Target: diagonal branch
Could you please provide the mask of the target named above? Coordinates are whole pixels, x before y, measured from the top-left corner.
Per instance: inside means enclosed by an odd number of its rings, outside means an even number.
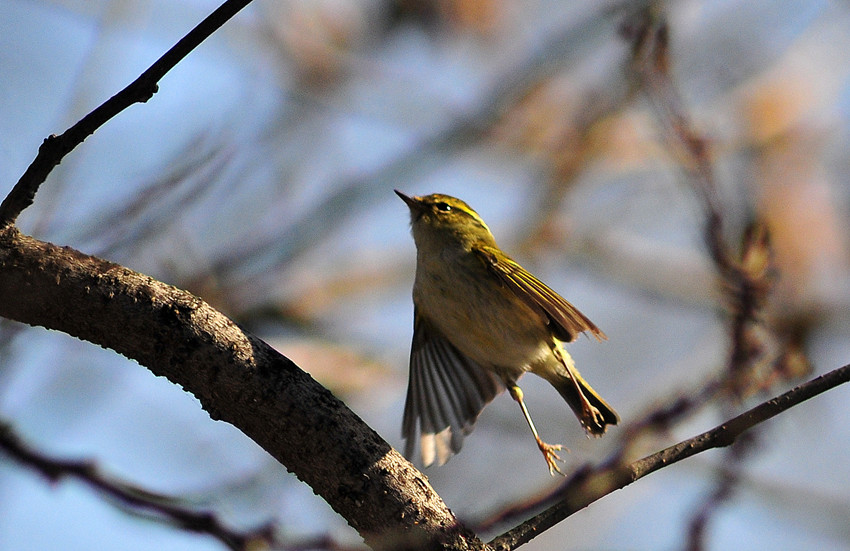
[[[186,35],[129,85],[103,103],[61,134],[48,136],[39,148],[38,154],[0,206],[0,228],[13,224],[22,211],[31,205],[38,189],[53,169],[60,163],[63,158],[109,120],[131,105],[146,102],[157,92],[159,80],[202,42],[248,4],[252,0],[227,0]]]
[[[352,411],[288,359],[195,296],[118,265],[63,247],[58,247],[21,234],[15,227],[0,228],[0,316],[60,331],[113,350],[139,362],[156,375],[163,376],[195,395],[212,418],[232,423],[307,484],[354,527],[372,548],[395,548],[401,545],[479,549],[484,545],[460,523],[420,473]]]
[[[638,480],[658,470],[708,450],[732,445],[743,433],[769,419],[817,395],[850,381],[850,365],[845,365],[765,402],[710,430],[629,464],[623,464],[618,459],[612,463],[602,465],[595,469],[584,471],[566,483],[562,488],[563,500],[531,519],[492,540],[489,545],[498,551],[512,550],[529,541],[539,534],[601,498]]]

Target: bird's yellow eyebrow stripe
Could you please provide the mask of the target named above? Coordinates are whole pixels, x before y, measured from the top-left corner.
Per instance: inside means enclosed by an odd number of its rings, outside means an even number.
[[[489,231],[489,227],[487,225],[477,212],[464,203],[451,203],[451,206],[460,210],[472,217],[476,221]]]

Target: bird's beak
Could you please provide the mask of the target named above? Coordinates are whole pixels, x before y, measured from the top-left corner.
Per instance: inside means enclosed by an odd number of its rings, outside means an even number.
[[[417,214],[421,213],[423,209],[422,204],[418,197],[411,197],[403,193],[396,189],[394,192],[407,204],[410,209],[412,213]]]

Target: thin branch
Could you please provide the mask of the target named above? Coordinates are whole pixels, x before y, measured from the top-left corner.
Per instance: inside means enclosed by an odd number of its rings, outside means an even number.
[[[184,529],[213,536],[234,551],[241,551],[263,542],[270,543],[272,539],[272,525],[267,525],[243,534],[226,527],[215,514],[204,511],[196,511],[178,504],[178,500],[148,491],[140,487],[106,476],[93,461],[66,460],[49,457],[26,444],[18,437],[7,423],[0,421],[0,449],[20,463],[39,472],[51,482],[55,482],[63,478],[74,478],[118,501],[122,505],[134,511],[141,510],[147,511]]]
[[[606,461],[607,465],[622,464],[644,435],[666,431],[677,423],[698,411],[717,395],[723,384],[724,378],[715,377],[702,382],[691,390],[681,390],[668,398],[659,400],[659,404],[639,415],[622,427],[619,445]],[[515,520],[527,517],[562,500],[566,491],[572,488],[576,481],[580,481],[593,472],[592,464],[586,463],[576,469],[567,481],[556,488],[531,497],[522,502],[513,504],[488,516],[482,520],[471,523],[477,533],[484,532],[499,526],[503,526]]]
[[[131,105],[146,102],[157,92],[159,80],[202,42],[248,4],[252,0],[227,0],[186,35],[129,85],[92,111],[60,135],[49,135],[39,148],[38,154],[0,206],[0,228],[14,224],[21,212],[32,204],[37,190],[63,158],[109,120]]]
[[[585,471],[574,477],[562,486],[563,500],[531,519],[492,540],[489,545],[498,551],[513,550],[580,510],[601,498],[638,480],[662,468],[708,450],[732,445],[743,433],[771,418],[817,395],[850,381],[850,365],[845,365],[765,402],[710,430],[629,464],[622,464],[619,459],[602,465],[595,469]]]

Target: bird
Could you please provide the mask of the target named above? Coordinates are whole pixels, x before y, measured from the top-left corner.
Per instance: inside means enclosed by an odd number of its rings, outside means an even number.
[[[409,207],[412,234],[417,253],[415,280],[413,285],[414,325],[409,367],[409,380],[402,422],[402,435],[406,441],[405,456],[412,458],[418,433],[423,466],[442,465],[461,449],[463,439],[471,432],[483,408],[505,389],[518,404],[551,474],[563,474],[559,466],[561,446],[548,444],[541,439],[529,413],[518,379],[529,371],[549,382],[567,402],[588,435],[600,436],[619,421],[619,416],[582,377],[564,346],[586,332],[600,341],[608,338],[588,317],[499,249],[489,228],[479,215],[462,200],[443,194],[409,196],[396,189],[396,193]]]

